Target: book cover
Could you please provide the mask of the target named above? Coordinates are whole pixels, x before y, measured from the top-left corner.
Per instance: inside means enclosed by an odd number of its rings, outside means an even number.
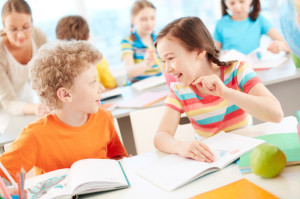
[[[241,179],[237,181],[224,186],[204,193],[195,196],[189,199],[212,199],[216,198],[229,199],[278,199],[280,198],[276,196],[256,185],[250,181],[246,179]]]
[[[175,154],[168,155],[138,170],[136,173],[145,179],[157,186],[163,189],[168,191],[172,191],[204,175],[214,171],[219,170],[230,164],[242,155],[249,151],[258,145],[266,141],[239,135],[221,132],[213,136],[208,138],[203,141],[208,147],[212,150],[216,157],[215,161],[211,163],[201,162],[195,160],[184,158]]]
[[[280,148],[285,154],[287,158],[287,165],[291,165],[300,164],[300,151],[298,134],[296,133],[281,133],[277,134],[272,134],[260,136],[259,136],[255,138],[263,140],[270,144],[272,144]],[[251,151],[240,157],[242,158],[238,161],[238,165],[242,173],[247,172],[251,172],[250,163],[250,159]]]
[[[146,92],[134,98],[122,101],[118,103],[117,102],[117,107],[122,108],[145,108],[150,106],[155,103],[160,101],[166,98],[169,93],[169,91],[167,90],[166,91],[152,92]]]

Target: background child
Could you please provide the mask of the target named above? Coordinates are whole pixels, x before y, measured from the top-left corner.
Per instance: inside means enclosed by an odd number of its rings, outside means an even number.
[[[138,0],[133,4],[131,11],[131,35],[123,40],[122,39],[121,46],[122,54],[121,52],[122,59],[126,67],[127,72],[129,77],[132,82],[137,81],[151,76],[160,75],[162,70],[159,66],[156,51],[154,45],[155,40],[155,36],[153,32],[155,24],[155,8],[151,2],[144,0]]]
[[[261,36],[264,34],[268,35],[273,41],[267,48],[270,51],[277,54],[281,51],[289,52],[290,50],[288,46],[285,42],[283,38],[272,26],[269,21],[259,14],[260,10],[260,0],[222,0],[221,2],[222,14],[223,16],[217,23],[214,34],[214,38],[217,49],[228,50],[234,49],[245,54],[248,54],[259,47],[260,43]]]
[[[76,15],[72,15],[74,16],[67,16],[60,19],[56,27],[56,35],[57,39],[64,40],[73,40],[71,39],[80,40],[86,40],[86,42],[89,38],[89,27],[87,22],[83,17]],[[99,63],[97,63],[98,79],[99,82],[106,88],[114,88],[117,86],[115,78],[114,78],[109,69],[109,65],[106,59],[103,57],[102,61]]]
[[[214,156],[207,146],[198,140],[185,142],[174,139],[174,135],[179,122],[181,113],[185,112],[194,128],[197,136],[211,136],[221,131],[229,131],[246,126],[250,125],[250,118],[247,113],[261,120],[275,122],[280,122],[283,116],[282,110],[279,102],[268,90],[262,83],[253,70],[244,62],[233,61],[229,62],[221,62],[218,57],[219,51],[215,48],[213,40],[207,29],[199,18],[195,17],[188,17],[178,19],[166,26],[157,36],[156,46],[160,56],[165,64],[166,68],[166,72],[171,74],[177,78],[177,82],[171,83],[171,92],[167,98],[165,111],[157,133],[155,137],[155,146],[160,150],[169,153],[176,153],[184,157],[191,158],[196,160],[210,162],[214,160]]]
[[[103,87],[97,80],[96,62],[101,61],[102,56],[99,51],[86,41],[57,41],[56,43],[44,45],[38,52],[29,65],[31,67],[30,76],[33,88],[37,93],[41,101],[53,110],[53,114],[50,114],[38,120],[34,123],[26,127],[16,140],[11,145],[7,152],[1,155],[0,161],[7,169],[14,179],[16,179],[16,174],[22,166],[27,173],[34,166],[37,175],[51,171],[64,168],[69,168],[75,162],[82,159],[91,158],[114,158],[127,156],[127,153],[120,140],[114,127],[113,118],[110,112],[102,109],[98,109],[99,100]],[[0,175],[5,176],[1,170]]]
[[[37,49],[47,41],[46,35],[40,30],[32,25],[32,18],[31,9],[25,0],[7,0],[2,8],[1,17],[2,15],[3,30],[0,31],[0,106],[7,112],[14,115],[29,114],[43,115],[49,112],[47,108],[40,104],[34,104],[29,101],[33,101],[32,96],[28,96],[30,92],[26,91],[26,85],[29,89],[28,80],[28,71],[27,64],[36,53]],[[25,92],[27,96],[23,96]]]

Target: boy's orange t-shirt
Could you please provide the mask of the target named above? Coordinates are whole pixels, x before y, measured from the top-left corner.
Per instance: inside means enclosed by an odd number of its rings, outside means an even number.
[[[85,124],[79,127],[74,127],[67,125],[61,121],[54,115],[48,115],[40,119],[34,123],[27,126],[9,148],[10,149],[0,157],[0,162],[4,165],[14,179],[16,179],[16,173],[20,172],[20,168],[23,167],[27,172],[35,166],[37,175],[59,169],[66,168],[70,168],[73,163],[81,159],[94,158],[106,159],[121,156],[126,157],[127,153],[119,138],[114,126],[114,122],[111,113],[100,108],[97,113],[91,115]],[[1,176],[6,177],[2,171],[0,171]]]

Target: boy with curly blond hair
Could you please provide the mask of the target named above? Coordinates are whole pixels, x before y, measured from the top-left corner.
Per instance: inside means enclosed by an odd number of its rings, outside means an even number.
[[[14,179],[22,166],[27,172],[34,167],[37,175],[63,168],[69,168],[75,162],[82,159],[91,158],[97,158],[101,159],[123,157],[127,156],[127,152],[122,144],[114,127],[113,118],[110,112],[98,108],[101,93],[104,89],[102,85],[98,83],[97,78],[96,63],[102,60],[102,55],[99,51],[86,41],[55,41],[57,42],[47,44],[41,47],[37,54],[29,64],[30,69],[30,79],[32,83],[32,87],[38,95],[42,103],[48,106],[54,112],[46,116],[27,126],[19,136],[15,142],[13,142],[8,151],[1,155],[0,161],[7,169]],[[1,170],[0,176],[5,176]]]

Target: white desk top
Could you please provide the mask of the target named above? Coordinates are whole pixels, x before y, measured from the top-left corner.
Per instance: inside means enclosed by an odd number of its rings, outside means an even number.
[[[130,188],[103,193],[99,193],[83,196],[83,198],[100,198],[111,199],[119,198],[123,199],[144,198],[165,198],[163,199],[172,198],[186,198],[226,185],[242,178],[246,178],[256,184],[281,198],[298,199],[300,198],[300,165],[287,167],[284,169],[280,175],[272,179],[264,179],[251,173],[249,174],[241,174],[237,165],[234,163],[221,170],[200,178],[172,192],[165,191],[147,181],[135,174],[136,170],[151,162],[161,158],[165,154],[155,151],[157,152],[153,152],[135,156],[131,158],[124,159],[122,163],[128,178],[131,184]],[[290,132],[296,132],[296,126],[297,122],[295,117],[287,117],[279,124],[269,123],[265,123],[244,129],[234,131],[233,133],[245,135],[256,136],[264,134]]]
[[[300,78],[300,68],[296,68],[294,63],[293,62],[291,57],[289,55],[289,57],[284,63],[277,67],[266,70],[256,71],[256,72],[261,79],[263,81],[264,85],[269,85],[286,81],[296,79],[296,78]]]

